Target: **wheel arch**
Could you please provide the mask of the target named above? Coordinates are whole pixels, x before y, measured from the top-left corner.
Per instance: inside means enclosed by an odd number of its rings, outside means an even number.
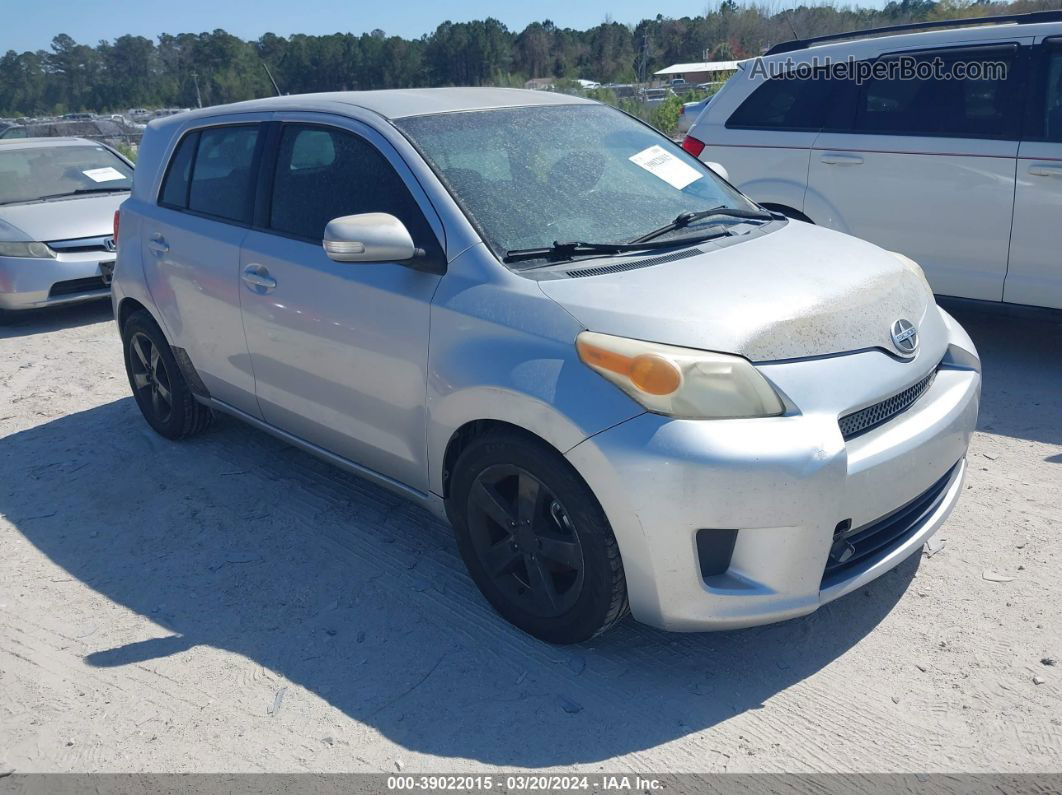
[[[547,446],[563,458],[565,453],[551,442],[519,425],[507,421],[495,419],[475,419],[464,423],[452,433],[447,443],[443,454],[440,477],[441,495],[444,499],[449,498],[451,474],[461,453],[466,449],[473,440],[495,432],[503,431],[516,433]]]
[[[130,297],[123,297],[119,303],[116,315],[116,320],[120,334],[124,334],[124,327],[126,322],[131,315],[138,311],[143,311],[153,318],[158,326],[158,321],[147,307],[137,299]]]

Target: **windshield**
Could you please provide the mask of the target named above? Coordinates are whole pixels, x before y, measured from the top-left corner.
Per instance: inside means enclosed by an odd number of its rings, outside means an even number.
[[[0,145],[0,204],[34,201],[46,197],[56,197],[131,189],[132,167],[103,146],[57,146],[5,149]]]
[[[512,250],[550,246],[556,241],[629,242],[672,222],[679,214],[719,207],[752,209],[756,206],[720,180],[712,171],[655,131],[612,108],[600,105],[568,105],[512,108],[431,115],[399,119],[395,124],[411,138],[500,257]],[[713,217],[711,223],[736,223],[740,220]],[[672,234],[689,236],[693,225]]]

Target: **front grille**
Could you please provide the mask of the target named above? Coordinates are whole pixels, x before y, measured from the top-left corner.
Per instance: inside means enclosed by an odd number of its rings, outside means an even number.
[[[916,384],[878,403],[840,418],[839,423],[843,438],[848,440],[868,431],[886,422],[911,407],[928,388],[936,376],[936,369]]]
[[[113,238],[109,235],[65,240],[47,241],[48,246],[57,252],[68,253],[83,253],[90,252],[113,253],[115,249]]]
[[[935,511],[944,500],[947,489],[959,464],[957,463],[941,478],[919,496],[892,512],[872,522],[854,530],[842,530],[835,533],[833,543],[822,580],[821,587],[826,588],[872,566],[910,538],[922,527],[924,519]]]
[[[608,274],[633,270],[685,259],[704,253],[700,248],[693,248],[665,255],[604,266],[567,270],[565,274],[571,278],[578,278]]]
[[[49,297],[59,297],[108,289],[102,276],[91,277],[58,282],[53,285],[49,293]]]

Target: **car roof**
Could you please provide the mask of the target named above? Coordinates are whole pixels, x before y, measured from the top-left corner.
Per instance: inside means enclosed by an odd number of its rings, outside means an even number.
[[[99,143],[91,140],[75,137],[29,137],[25,138],[0,139],[0,144],[4,149],[27,148],[45,148],[79,146],[87,146],[100,147]]]
[[[790,58],[795,62],[811,61],[818,57],[839,52],[856,59],[873,58],[879,55],[898,51],[940,47],[949,45],[989,43],[996,41],[1012,41],[1018,38],[1057,35],[1062,31],[1062,22],[1042,22],[1027,24],[1005,23],[961,26],[962,20],[956,20],[957,27],[938,30],[873,35],[860,38],[857,31],[853,33],[853,37],[835,41],[816,42],[812,39],[806,47],[764,56],[765,61],[775,61]],[[752,61],[745,61],[746,67]]]
[[[594,104],[592,100],[552,92],[505,88],[456,87],[334,92],[281,96],[252,100],[190,111],[179,115],[181,121],[193,116],[206,117],[235,112],[263,112],[287,110],[337,112],[337,106],[347,105],[371,111],[390,120],[411,116],[466,111],[531,106],[575,104]],[[176,118],[172,116],[162,120],[156,120],[151,124],[163,124]]]

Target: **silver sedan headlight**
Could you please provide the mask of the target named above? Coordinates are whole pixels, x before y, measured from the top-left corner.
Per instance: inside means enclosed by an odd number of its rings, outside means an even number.
[[[26,258],[55,258],[55,252],[43,242],[6,242],[0,241],[0,256]]]

